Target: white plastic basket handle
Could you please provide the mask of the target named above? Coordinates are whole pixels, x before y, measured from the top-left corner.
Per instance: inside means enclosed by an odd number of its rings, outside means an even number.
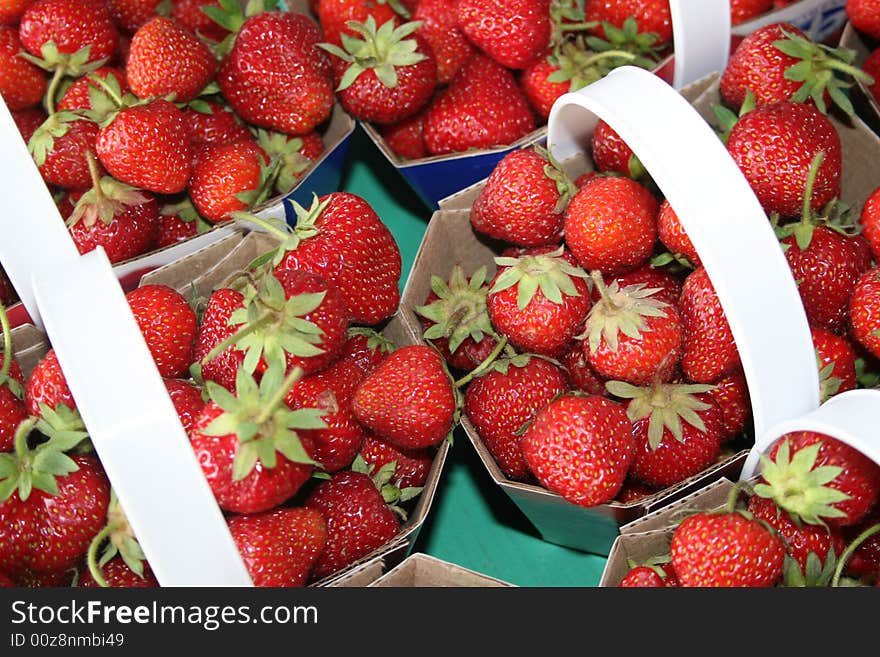
[[[670,6],[674,40],[674,65],[673,86],[678,89],[725,67],[729,56],[731,33],[731,17],[729,0],[670,0]]]
[[[694,245],[718,295],[738,348],[750,392],[756,430],[756,451],[767,445],[768,429],[815,411],[819,406],[819,380],[809,326],[793,276],[764,211],[745,178],[711,127],[679,93],[653,74],[636,67],[620,67],[592,85],[558,98],[549,115],[548,146],[556,158],[561,160],[584,150],[599,118],[609,123],[635,152],[671,204]]]
[[[0,179],[0,193],[8,210],[2,216],[4,238],[0,243],[0,258],[33,319],[41,319],[102,464],[159,583],[163,586],[250,586],[252,582],[206,480],[103,248],[80,257],[4,103],[0,103],[0,141],[6,154]]]

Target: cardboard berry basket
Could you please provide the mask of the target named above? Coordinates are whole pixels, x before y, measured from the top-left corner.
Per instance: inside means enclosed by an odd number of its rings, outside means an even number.
[[[880,135],[880,104],[864,81],[856,80],[851,90],[851,97],[854,107],[860,118]],[[847,22],[840,39],[839,46],[855,52],[853,64],[861,68],[869,55],[880,46],[880,44],[859,32],[851,23]]]
[[[436,210],[443,199],[487,177],[498,162],[511,151],[545,141],[547,136],[547,126],[543,125],[513,143],[486,149],[474,149],[464,152],[413,159],[401,158],[392,151],[375,126],[361,120],[360,125],[379,150],[416,192],[430,210]],[[670,0],[674,39],[674,48],[681,56],[665,58],[652,70],[659,76],[679,88],[723,66],[728,56],[730,39],[729,12],[729,0]]]
[[[768,12],[760,16],[732,27],[732,33],[736,36],[744,36],[765,25],[778,22],[786,22],[791,23],[802,29],[813,41],[828,43],[836,42],[846,21],[845,8],[846,0],[801,0],[786,7]]]
[[[417,552],[409,555],[398,564],[383,572],[385,566],[381,557],[366,563],[330,584],[334,587],[351,587],[355,586],[409,588],[464,587],[511,587],[516,586],[509,583],[424,553]]]

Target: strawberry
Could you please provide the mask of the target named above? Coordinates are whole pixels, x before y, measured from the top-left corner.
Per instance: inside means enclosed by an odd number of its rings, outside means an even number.
[[[681,360],[682,371],[689,380],[700,383],[713,383],[740,366],[739,353],[723,309],[705,269],[700,267],[689,274],[683,284],[679,307],[684,329],[683,336],[683,350]]]
[[[188,196],[179,203],[165,205],[160,209],[158,221],[158,231],[156,241],[156,248],[160,249],[188,239],[197,235],[203,226],[210,225],[199,215]]]
[[[121,93],[126,94],[129,90],[124,71],[120,68],[109,66],[103,66],[75,80],[63,93],[56,106],[57,111],[85,109],[90,110],[101,110],[93,105],[93,98],[100,104],[108,102],[102,86],[94,80],[94,75],[106,81],[111,77],[115,80],[116,85]]]
[[[721,443],[727,442],[742,434],[751,415],[750,397],[746,380],[742,370],[737,370],[717,380],[708,394],[712,397],[721,409],[722,420]]]
[[[255,587],[300,587],[305,585],[324,550],[328,540],[328,526],[320,512],[306,508],[279,508],[262,513],[235,516],[228,519],[229,529]]]
[[[494,146],[509,144],[533,131],[536,126],[535,118],[525,97],[520,90],[511,72],[487,56],[476,54],[461,68],[449,84],[432,103],[428,111],[424,131],[424,139],[430,155],[439,155],[462,152],[472,148],[490,148]]]
[[[869,53],[867,57],[862,62],[861,67],[862,71],[873,79],[873,83],[868,80],[862,81],[877,103],[880,103],[880,47],[877,47]]]
[[[5,26],[17,26],[23,13],[33,0],[4,0],[0,5],[0,25]]]
[[[617,379],[638,385],[670,380],[678,362],[682,347],[683,322],[676,307],[654,297],[659,288],[647,288],[641,283],[621,288],[617,280],[606,286],[598,272],[593,272],[593,281],[601,297],[589,312],[582,334],[576,337],[583,340],[583,348],[591,368],[603,379]]]
[[[519,246],[539,246],[559,243],[562,237],[563,215],[565,208],[576,191],[573,183],[559,165],[542,146],[510,151],[496,164],[473,204],[470,219],[475,232]]]
[[[237,333],[236,324],[231,321],[233,313],[244,308],[244,296],[239,292],[229,288],[219,288],[213,292],[208,299],[202,319],[197,330],[193,352],[193,361],[201,364],[201,375],[205,381],[214,381],[228,390],[234,390],[237,372],[243,365],[246,352],[235,348],[224,349],[211,359],[207,358],[215,348],[233,337]]]
[[[453,428],[457,409],[457,400],[453,383],[438,352],[427,345],[408,345],[397,348],[359,384],[352,399],[352,409],[358,421],[373,432],[398,447],[411,448],[422,448],[435,445],[445,438]]]
[[[155,284],[142,286],[127,293],[126,298],[141,332],[152,355],[161,376],[167,378],[181,377],[185,375],[193,361],[192,352],[197,326],[197,317],[183,296],[172,287]]]
[[[689,516],[676,527],[671,540],[670,551],[673,567],[682,585],[686,587],[770,587],[776,585],[782,576],[785,551],[784,545],[779,536],[759,522],[734,510],[720,513],[699,512]]]
[[[326,41],[337,45],[342,44],[342,35],[357,36],[356,30],[350,26],[348,22],[362,23],[371,18],[378,24],[397,23],[409,12],[402,4],[393,0],[372,0],[368,2],[362,2],[358,0],[321,0],[317,5],[316,14]]]
[[[880,261],[880,185],[868,196],[864,203],[859,218],[858,223],[861,228],[861,234],[868,241],[873,259],[876,262]]]
[[[202,146],[198,151],[192,166],[192,175],[189,181],[188,192],[196,209],[209,223],[219,223],[230,219],[233,213],[247,210],[268,196],[268,157],[252,138],[239,141]]]
[[[186,189],[192,170],[192,149],[188,128],[182,111],[165,99],[157,99],[144,104],[121,109],[108,125],[101,128],[96,141],[96,153],[102,164],[112,176],[125,183],[151,191],[170,195]]]
[[[774,0],[731,0],[730,6],[731,10],[731,25],[738,25],[769,11],[774,8]]]
[[[671,564],[661,562],[648,565],[634,565],[626,574],[617,585],[619,587],[676,587],[680,585]]]
[[[472,57],[476,50],[459,27],[457,10],[458,4],[457,0],[420,0],[412,16],[413,20],[421,23],[418,32],[428,43],[433,51],[437,66],[437,82],[441,85],[448,84],[460,68]]]
[[[652,487],[648,486],[627,476],[619,493],[613,500],[620,504],[629,505],[640,502],[653,495],[658,491]]]
[[[647,188],[631,179],[620,177],[596,177],[580,189],[572,198],[565,212],[564,224],[565,242],[583,268],[610,274],[618,274],[645,264],[653,251],[657,238],[656,219],[660,205]]]
[[[336,97],[347,112],[357,119],[382,124],[391,124],[413,115],[425,106],[432,96],[437,83],[437,66],[428,42],[416,32],[419,24],[414,21],[398,25],[396,20],[388,21],[379,27],[371,17],[363,23],[351,23],[350,27],[357,35],[345,38],[343,48],[330,43],[320,44],[332,57]]]
[[[605,386],[605,380],[596,373],[589,364],[588,358],[579,340],[574,340],[559,360],[565,370],[570,387],[594,395],[604,395],[606,391]]]
[[[572,503],[587,507],[597,506],[612,501],[620,490],[634,455],[634,444],[629,420],[624,409],[617,403],[600,396],[582,396],[567,394],[556,398],[538,412],[535,419],[522,436],[521,447],[527,466],[543,486]]]
[[[139,27],[132,38],[126,66],[127,81],[132,92],[140,98],[166,97],[172,94],[174,102],[185,103],[195,98],[213,79],[219,63],[211,50],[192,33],[169,18],[157,16]]]
[[[210,42],[221,43],[230,31],[218,23],[205,12],[202,8],[220,8],[219,0],[174,0],[171,9],[171,16],[176,22],[201,38]]]
[[[697,474],[711,465],[720,453],[722,426],[721,410],[709,394],[710,385],[657,384],[640,388],[620,381],[610,381],[605,385],[613,395],[628,400],[625,404],[627,415],[632,423],[632,431],[635,444],[635,455],[628,474],[631,478],[656,488],[669,487]]]
[[[857,281],[848,303],[848,318],[852,337],[875,357],[880,357],[880,269],[873,267],[861,275]]]
[[[28,108],[11,112],[14,121],[25,143],[28,143],[31,137],[38,128],[44,123],[48,116],[42,108],[36,107],[30,107]]]
[[[527,355],[520,355],[496,361],[489,370],[471,381],[465,392],[465,411],[474,428],[500,468],[510,479],[527,480],[530,474],[520,444],[522,429],[535,418],[536,414],[556,397],[569,389],[564,372],[557,364],[539,357]]]
[[[0,366],[0,452],[8,452],[13,449],[15,434],[18,427],[28,416],[24,400],[25,396],[23,375],[20,367],[11,352],[11,342],[9,336],[8,322],[4,309],[0,305],[0,314],[3,320],[4,338],[5,346],[3,352],[2,368]]]
[[[47,84],[46,76],[39,67],[23,58],[18,56],[23,50],[17,31],[12,27],[1,26],[0,31],[0,95],[10,111],[14,111],[38,105],[46,92]]]
[[[271,509],[290,499],[309,480],[315,465],[312,441],[298,432],[302,429],[322,428],[321,411],[314,409],[289,410],[283,402],[284,395],[303,372],[296,368],[282,383],[279,368],[274,366],[258,385],[243,369],[238,372],[235,395],[210,380],[206,384],[210,400],[202,411],[189,434],[190,442],[218,504],[224,510],[239,513],[257,513]]]
[[[596,169],[601,172],[615,172],[633,179],[639,179],[646,175],[644,167],[628,145],[624,142],[613,128],[600,118],[591,137],[591,153]]]
[[[547,0],[460,0],[457,7],[458,27],[465,36],[484,53],[500,64],[511,69],[523,69],[545,50],[550,40],[552,28]]]
[[[864,532],[870,532],[880,521],[880,505],[876,505],[871,512],[857,524],[842,528],[842,534],[847,545],[852,545],[858,538],[863,537],[864,541],[859,543],[845,564],[844,571],[850,575],[859,576],[872,576],[877,577],[880,573],[880,533],[875,531],[865,538]]]
[[[651,298],[677,307],[683,283],[674,275],[664,269],[655,267],[649,263],[639,268],[632,270],[618,276],[602,276],[605,287],[616,281],[619,288],[623,288],[635,285],[640,285],[644,288],[652,288],[657,290],[651,294]],[[595,285],[591,294],[593,302],[597,304],[601,299],[601,291]]]
[[[120,588],[151,588],[158,587],[159,583],[147,565],[142,576],[130,569],[121,557],[115,557],[102,566],[103,577],[109,587]],[[79,576],[76,586],[87,588],[102,588],[92,575],[88,567],[82,567],[79,572]]]
[[[216,78],[224,97],[236,113],[250,124],[291,134],[300,134],[311,131],[328,119],[335,103],[329,58],[317,45],[321,39],[321,30],[314,20],[303,14],[277,11],[269,11],[256,14],[246,19],[237,34],[233,48],[221,63]]]
[[[202,396],[201,389],[186,380],[170,378],[165,378],[163,381],[184,429],[188,434],[206,404]]]
[[[354,366],[353,374],[339,382],[344,384],[347,396],[352,394],[363,378],[377,368],[395,348],[394,344],[372,329],[365,327],[354,327],[349,329],[348,338],[345,343],[340,359]]]
[[[99,133],[99,126],[91,121],[69,111],[60,111],[50,116],[33,134],[28,144],[29,149],[44,181],[49,185],[66,189],[81,190],[86,189],[93,183],[87,154],[96,149],[96,139]]]
[[[880,466],[849,445],[829,436],[811,431],[800,431],[784,435],[773,444],[768,454],[761,454],[761,483],[754,485],[755,494],[771,499],[794,518],[812,525],[824,525],[839,527],[856,524],[865,517],[880,496]]]
[[[661,204],[657,219],[658,238],[669,251],[678,259],[683,256],[694,268],[702,266],[700,258],[683,227],[677,215],[665,198]]]
[[[199,99],[188,106],[184,111],[185,117],[189,127],[192,142],[194,146],[211,145],[217,145],[240,141],[247,141],[253,139],[250,131],[226,105],[213,100]]]
[[[18,586],[15,582],[4,574],[0,573],[0,587],[7,588],[12,588]]]
[[[560,96],[572,90],[572,85],[568,78],[561,81],[557,78],[566,76],[551,54],[536,59],[523,70],[519,78],[520,86],[530,105],[539,118],[545,122],[549,119],[549,115],[553,105]]]
[[[385,144],[395,156],[406,159],[416,159],[427,157],[428,153],[423,136],[425,123],[427,115],[427,107],[407,118],[389,125],[379,126],[380,134]]]
[[[517,257],[499,257],[494,260],[499,269],[491,282],[487,298],[487,308],[492,324],[500,334],[507,337],[511,344],[523,351],[554,357],[561,355],[581,328],[591,305],[586,273],[577,266],[571,253],[566,248],[540,247]]]
[[[848,19],[857,30],[875,39],[880,39],[880,4],[875,0],[847,0],[845,7],[846,14]]]
[[[657,35],[657,42],[662,45],[672,41],[672,29],[670,9],[668,0],[590,0],[586,3],[585,12],[586,21],[599,23],[596,27],[589,30],[601,37],[606,38],[607,29],[602,23],[606,22],[617,28],[623,28],[625,20],[630,17],[634,18],[638,26],[638,31],[642,33],[653,33]]]
[[[375,477],[382,468],[393,463],[392,483],[400,489],[425,486],[433,461],[433,455],[432,450],[426,448],[418,449],[399,448],[373,434],[367,433],[361,445],[360,455],[368,466],[368,474]]]
[[[857,383],[856,378],[855,353],[847,338],[835,334],[827,330],[813,327],[811,333],[819,369],[821,392],[820,397],[823,402],[832,396],[856,388]]]
[[[162,6],[162,0],[107,0],[111,14],[115,23],[122,32],[129,34],[134,34],[142,26],[157,16],[160,12],[167,13],[167,9]]]
[[[324,152],[324,143],[319,133],[313,131],[297,136],[292,136],[282,133],[272,132],[260,128],[256,129],[257,142],[273,162],[278,161],[278,170],[274,185],[274,190],[281,194],[286,193],[295,187]]]
[[[33,369],[25,384],[25,400],[28,414],[32,416],[41,416],[43,406],[56,410],[61,406],[65,406],[71,410],[75,410],[76,406],[54,350],[50,348]]]

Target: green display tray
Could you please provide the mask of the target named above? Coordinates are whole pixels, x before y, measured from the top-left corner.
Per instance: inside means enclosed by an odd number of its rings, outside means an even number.
[[[456,433],[432,507],[412,550],[426,553],[519,586],[540,587],[575,587],[598,586],[607,558],[576,551],[543,541],[529,521],[501,489],[492,480],[461,428]],[[403,178],[375,147],[359,126],[353,134],[347,162],[341,182],[341,189],[359,195],[369,202],[393,233],[401,249],[403,269],[400,285],[401,291],[432,213]]]

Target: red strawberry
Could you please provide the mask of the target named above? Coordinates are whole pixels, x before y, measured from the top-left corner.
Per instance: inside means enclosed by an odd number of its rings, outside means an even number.
[[[684,256],[693,267],[701,267],[701,261],[697,252],[684,229],[677,215],[665,198],[661,204],[657,220],[658,236],[663,245],[675,256]]]
[[[563,247],[553,250],[549,247],[543,247],[516,257],[500,257],[495,259],[498,271],[492,281],[487,297],[487,308],[493,327],[516,347],[527,352],[553,357],[561,356],[583,325],[591,304],[586,273],[577,266],[572,255]]]
[[[524,69],[519,78],[520,87],[537,116],[546,122],[555,101],[563,94],[573,90],[571,81],[567,79],[561,81],[557,80],[565,75],[557,62],[558,58],[548,55],[537,59]]]
[[[400,250],[393,235],[367,200],[349,192],[337,192],[316,199],[307,211],[296,205],[297,221],[291,235],[285,235],[284,254],[276,269],[304,269],[321,275],[336,285],[344,297],[354,323],[375,325],[389,318],[396,312],[399,301],[399,283],[402,267]]]
[[[19,36],[24,47],[33,56],[43,58],[48,68],[74,75],[81,73],[83,64],[107,61],[116,54],[119,44],[119,34],[112,20],[107,3],[96,0],[35,0],[23,13],[19,27]],[[83,53],[84,61],[70,67],[76,53]],[[90,51],[84,55],[87,46]]]
[[[189,382],[181,379],[165,378],[164,383],[185,431],[188,433],[203,410],[206,403],[202,396],[201,389]]]
[[[187,107],[184,112],[190,131],[192,142],[196,147],[204,145],[216,145],[234,142],[251,140],[252,136],[249,130],[227,106],[212,100],[202,99]]]
[[[520,443],[521,430],[534,419],[537,413],[557,396],[567,391],[568,387],[564,372],[555,364],[542,358],[526,355],[521,355],[513,358],[496,361],[489,371],[471,381],[465,392],[465,413],[501,470],[511,479],[524,480],[529,478],[530,473],[525,461]]]
[[[859,219],[859,224],[862,229],[862,236],[868,241],[872,255],[875,261],[880,261],[880,186],[878,186],[869,196],[864,203]]]
[[[677,526],[673,534],[670,549],[673,567],[683,587],[771,587],[778,583],[782,575],[785,550],[783,542],[777,535],[760,523],[737,512],[714,513],[700,512],[688,517]]]
[[[814,327],[811,332],[820,374],[821,398],[823,402],[832,396],[856,388],[857,383],[856,376],[855,355],[852,346],[846,338],[834,334],[827,330]]]
[[[109,586],[117,588],[148,588],[159,587],[159,584],[148,565],[145,565],[143,575],[139,575],[130,568],[121,557],[115,557],[101,567],[102,575]],[[77,586],[87,588],[101,588],[91,573],[88,567],[84,567],[80,569]]]
[[[319,484],[307,497],[304,507],[318,511],[323,515],[327,525],[327,543],[316,564],[312,576],[312,580],[319,580],[339,571],[386,544],[395,537],[400,528],[400,519],[390,507],[369,475],[353,471],[342,471],[334,474],[330,479]]]
[[[857,577],[864,576],[870,576],[877,577],[880,573],[880,533],[874,531],[857,546],[845,564],[844,572]],[[873,510],[857,524],[842,528],[843,537],[847,545],[851,545],[857,539],[880,523],[880,505],[875,505]]]
[[[761,470],[762,482],[754,486],[755,494],[772,499],[795,519],[814,525],[826,524],[833,527],[839,527],[856,524],[865,517],[880,496],[880,466],[849,445],[827,435],[809,431],[800,431],[787,434],[776,441],[767,455],[761,455]]]
[[[880,358],[880,269],[874,267],[861,275],[854,288],[848,304],[848,310],[849,324],[853,338],[862,346],[875,356]]]
[[[3,352],[2,370],[0,370],[0,452],[8,452],[13,449],[15,434],[18,426],[29,416],[25,405],[24,378],[20,367],[11,353]]]
[[[52,114],[33,134],[28,145],[30,151],[43,179],[47,184],[67,189],[82,190],[89,188],[93,181],[88,162],[88,154],[96,149],[96,139],[100,130],[98,125],[69,111],[63,111]]]
[[[875,0],[847,0],[845,8],[847,17],[854,27],[865,34],[876,39],[880,39],[880,4]]]
[[[873,79],[873,84],[868,80],[863,81],[868,90],[878,104],[880,101],[880,46],[871,51],[868,55],[862,62],[861,68],[863,72]]]
[[[605,380],[596,373],[589,364],[588,359],[580,341],[575,340],[561,357],[560,362],[566,370],[570,387],[594,395],[604,395],[606,391],[605,386]]]
[[[36,65],[19,56],[23,49],[16,28],[2,26],[0,30],[0,95],[10,111],[18,110],[38,105],[46,92],[47,82],[44,72]]]
[[[305,508],[279,508],[264,513],[234,516],[228,519],[228,526],[253,582],[256,587],[300,587],[306,584],[327,543],[328,537],[328,526],[320,512]]]
[[[650,297],[673,306],[677,306],[681,293],[682,283],[676,276],[661,268],[656,268],[648,263],[640,268],[632,270],[618,276],[611,277],[603,276],[603,281],[606,287],[616,281],[620,288],[636,285],[641,285],[645,288],[652,288],[657,290]],[[602,298],[598,287],[594,287],[591,295],[595,304]]]
[[[48,117],[44,110],[38,107],[30,107],[28,108],[11,112],[14,121],[25,143],[28,143],[31,137],[34,133],[44,122]]]
[[[375,433],[397,446],[407,448],[421,448],[435,445],[445,438],[453,428],[457,403],[452,381],[444,366],[442,358],[436,350],[424,345],[408,345],[397,348],[359,384],[352,400],[352,409],[358,421]]]
[[[209,298],[202,319],[197,330],[193,353],[193,361],[201,364],[201,374],[205,381],[214,381],[228,390],[235,390],[236,377],[238,370],[242,368],[246,352],[235,348],[226,348],[210,360],[206,360],[207,356],[217,347],[237,333],[236,325],[230,321],[234,312],[244,308],[244,296],[239,292],[229,288],[221,288],[214,291]]]
[[[477,53],[459,71],[449,84],[432,103],[428,111],[424,132],[425,143],[430,154],[437,155],[462,152],[472,148],[478,149],[510,144],[534,130],[536,126],[536,121],[525,97],[520,90],[511,72],[490,58]]]
[[[158,221],[158,232],[156,240],[156,249],[163,248],[188,239],[197,235],[200,231],[201,225],[208,224],[199,215],[190,199],[186,197],[183,202],[163,206],[160,210]]]
[[[17,26],[23,13],[33,0],[4,0],[0,5],[0,25],[7,26]]]
[[[624,177],[596,177],[580,188],[571,200],[565,212],[564,227],[566,243],[582,267],[589,270],[597,270],[609,274],[618,274],[646,263],[652,252],[657,239],[656,221],[659,205],[648,189],[639,183]]]
[[[258,128],[256,130],[257,142],[277,168],[277,176],[273,184],[267,189],[270,194],[274,191],[283,194],[293,189],[311,168],[324,151],[324,146],[322,138],[315,130],[299,136],[292,136],[281,133],[268,131]]]
[[[658,492],[654,488],[627,477],[619,493],[614,499],[615,502],[625,505],[631,505],[635,503],[639,503]]]
[[[672,41],[672,29],[670,9],[668,0],[591,0],[586,3],[585,12],[586,21],[591,22],[596,21],[600,23],[592,32],[606,39],[606,32],[601,23],[605,21],[618,28],[622,28],[625,20],[630,17],[635,18],[640,33],[656,33],[659,44],[664,44]]]
[[[457,0],[420,0],[412,16],[413,20],[422,22],[417,32],[428,41],[437,63],[437,83],[443,85],[448,84],[464,63],[472,57],[476,50],[459,28],[457,10],[458,4]]]
[[[166,9],[162,7],[162,0],[107,0],[114,21],[121,31],[132,35],[143,25],[158,15],[160,11],[165,13]]]
[[[541,410],[522,436],[521,447],[527,465],[543,486],[575,504],[588,507],[604,504],[613,500],[620,490],[634,455],[634,446],[629,419],[621,405],[603,397],[562,395]]]
[[[508,243],[521,246],[539,246],[558,243],[562,239],[563,213],[570,199],[577,191],[573,183],[561,168],[543,147],[512,150],[496,164],[474,202],[470,217],[473,228],[477,232]]]
[[[270,11],[257,14],[246,19],[236,37],[233,49],[223,60],[216,77],[224,97],[237,114],[250,124],[291,134],[300,134],[311,131],[329,118],[335,100],[328,56],[317,45],[321,39],[321,30],[313,20],[304,14],[290,12]]]
[[[0,587],[7,588],[17,587],[18,585],[11,579],[4,574],[0,573]]]
[[[635,180],[642,177],[646,174],[644,167],[628,145],[624,142],[613,128],[603,120],[599,120],[591,138],[591,154],[597,170],[601,172],[616,172]]]
[[[174,289],[166,285],[145,285],[126,294],[126,298],[142,334],[153,357],[160,375],[166,378],[182,377],[186,374],[193,361],[192,352],[197,326],[197,317],[183,296]]]
[[[57,409],[61,404],[75,411],[76,406],[54,350],[50,349],[37,364],[32,371],[25,384],[25,398],[28,414],[34,416],[42,416],[41,405],[45,405],[51,409]]]
[[[370,476],[374,476],[384,467],[394,462],[393,472],[391,480],[399,489],[425,486],[433,461],[433,455],[432,450],[426,448],[420,449],[410,449],[400,448],[374,435],[367,433],[364,437],[361,447],[360,454],[368,466]]]
[[[552,29],[548,0],[459,0],[457,11],[459,29],[470,41],[498,63],[510,69],[523,69],[544,51],[550,40]]]
[[[322,0],[317,3],[316,13],[326,41],[337,45],[342,43],[342,35],[356,36],[357,32],[347,23],[351,22],[362,23],[371,17],[378,24],[384,24],[390,21],[395,21],[399,23],[402,16],[398,12],[399,4],[382,0],[367,2],[363,2],[359,0]]]
[[[722,415],[721,443],[727,442],[743,433],[751,413],[750,397],[746,380],[744,374],[741,370],[737,370],[715,382],[712,388],[708,393],[720,407]]]
[[[620,587],[676,587],[680,585],[671,564],[663,563],[655,565],[639,565],[632,567],[616,586]]]
[[[74,80],[58,101],[56,109],[60,111],[65,110],[92,109],[102,111],[104,107],[97,107],[93,105],[92,99],[96,97],[106,104],[108,99],[104,89],[95,81],[94,75],[103,80],[107,80],[112,77],[122,94],[129,91],[124,71],[116,67],[104,66]],[[112,106],[108,104],[108,108]]]
[[[143,105],[138,105],[122,109],[112,121],[99,132],[96,143],[96,151],[101,163],[113,177],[131,185],[159,193],[170,194],[179,192],[186,188],[192,169],[192,149],[189,132],[183,112],[167,100],[157,99]]]
[[[397,156],[406,159],[417,159],[429,156],[423,137],[425,122],[428,110],[424,109],[409,117],[390,125],[380,126],[380,133],[387,147]]]
[[[397,21],[390,21],[378,27],[371,17],[363,23],[353,23],[349,26],[356,34],[343,41],[344,48],[328,43],[322,45],[332,56],[336,96],[344,109],[357,119],[382,124],[391,124],[413,115],[425,106],[431,97],[437,84],[437,66],[432,52],[426,40],[417,33],[418,23],[412,22],[397,25]]]
[[[348,332],[348,336],[338,360],[324,371],[333,376],[335,388],[341,397],[350,400],[360,382],[380,365],[395,348],[394,344],[372,329],[364,327],[351,327]]]
[[[171,17],[181,25],[201,38],[218,43],[222,42],[230,32],[214,20],[205,12],[202,8],[220,8],[219,0],[174,0],[171,9]]]
[[[679,308],[684,328],[684,342],[681,363],[682,370],[689,380],[701,383],[713,383],[740,366],[739,354],[723,309],[705,269],[700,267],[687,276],[683,285]]]
[[[156,16],[137,29],[132,39],[127,61],[126,71],[128,83],[133,93],[140,98],[164,97],[173,94],[175,102],[186,103],[196,97],[212,81],[218,65],[216,58],[208,46],[185,28],[168,18]]]
[[[731,0],[730,6],[731,8],[731,25],[738,25],[769,11],[774,8],[774,0]]]
[[[212,224],[231,219],[231,213],[247,210],[267,196],[265,187],[266,167],[268,160],[265,153],[251,138],[245,140],[204,146],[199,149],[192,167],[192,174],[188,188],[188,192],[198,212]]]

